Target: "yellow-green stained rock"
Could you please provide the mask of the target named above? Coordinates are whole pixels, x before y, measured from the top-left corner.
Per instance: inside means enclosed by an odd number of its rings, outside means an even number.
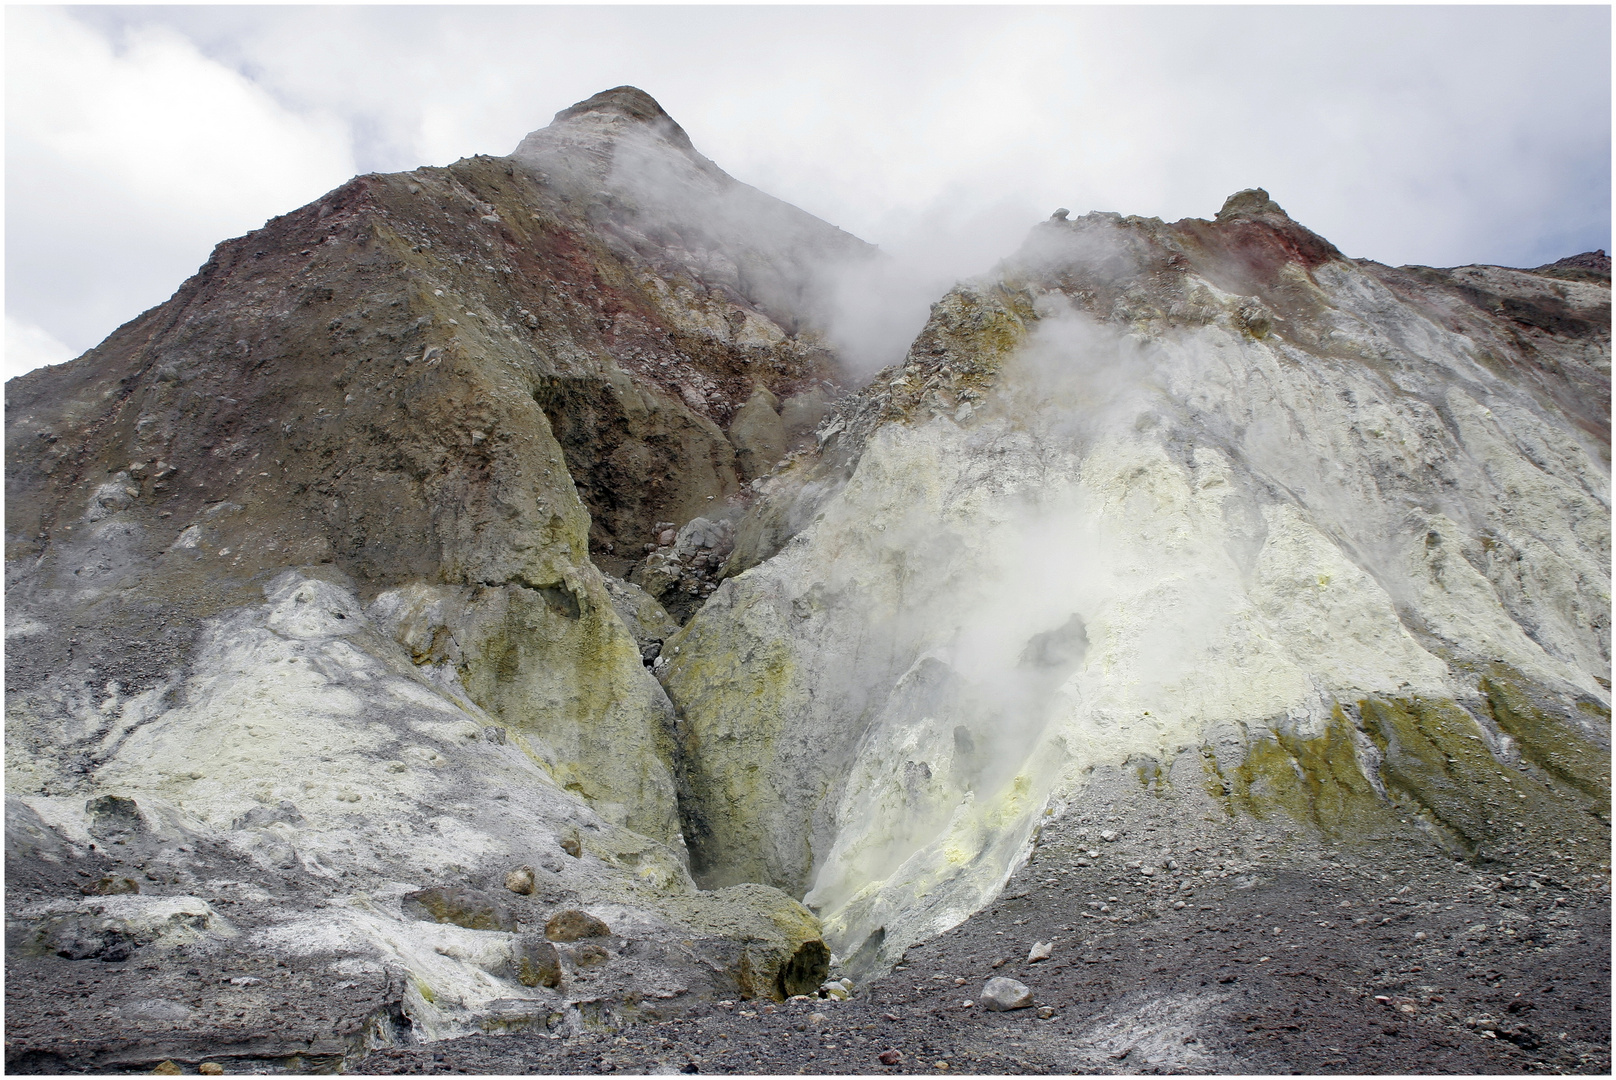
[[[681,754],[696,816],[686,811],[687,841],[692,850],[692,870],[706,886],[719,888],[751,881],[766,881],[794,891],[807,887],[803,876],[812,858],[796,821],[811,810],[802,798],[775,786],[770,776],[780,764],[779,741],[788,734],[793,745],[803,743],[803,731],[792,729],[792,702],[803,690],[794,680],[795,666],[787,640],[778,632],[764,627],[737,641],[744,654],[724,648],[710,622],[697,620],[664,645],[664,657],[677,648],[664,679],[672,694],[690,703],[683,718]],[[761,618],[770,619],[772,608],[757,612]]]
[[[545,936],[548,940],[562,942],[571,942],[590,937],[601,937],[610,936],[611,931],[604,921],[585,912],[574,909],[568,909],[551,916],[545,923]]]
[[[659,908],[697,934],[705,933],[740,945],[727,947],[726,967],[745,997],[781,1000],[797,993],[808,993],[828,975],[830,952],[823,940],[820,921],[804,904],[776,889],[758,884],[742,884],[720,889],[668,898]]]
[[[1586,696],[1575,702],[1579,712],[1602,737],[1603,746],[1563,718],[1554,717],[1537,704],[1522,677],[1505,664],[1490,663],[1480,685],[1495,723],[1519,742],[1522,755],[1556,777],[1608,805],[1611,793],[1610,746],[1610,708]]]
[[[558,989],[563,981],[559,952],[551,942],[536,935],[522,935],[513,948],[513,967],[517,979],[522,985],[530,987],[541,986]]]
[[[728,434],[730,442],[735,446],[737,462],[743,478],[748,480],[769,472],[786,451],[787,432],[779,411],[779,399],[764,387],[759,386],[737,412],[731,422]]]
[[[1608,797],[1591,797],[1581,784],[1568,782],[1546,767],[1534,767],[1533,753],[1523,747],[1524,767],[1501,759],[1508,751],[1468,710],[1453,701],[1377,696],[1362,699],[1352,707],[1359,724],[1338,704],[1322,734],[1306,738],[1261,727],[1242,752],[1222,760],[1211,745],[1201,749],[1207,792],[1236,816],[1291,819],[1337,842],[1353,845],[1421,828],[1462,855],[1489,856],[1504,846],[1554,847],[1575,821],[1608,814]],[[1563,746],[1582,750],[1576,761],[1590,774],[1608,766],[1609,754],[1573,732],[1568,722],[1534,709],[1534,730],[1540,738],[1557,733]],[[1599,851],[1568,845],[1580,861],[1597,860]],[[1525,691],[1517,691],[1516,702],[1530,699]]]
[[[605,818],[666,843],[679,837],[672,779],[657,747],[662,728],[671,714],[665,695],[645,670],[638,646],[613,610],[610,595],[598,573],[583,572],[546,590],[508,588],[478,595],[468,631],[468,656],[461,665],[467,692],[519,733],[535,736],[553,756],[547,765],[559,785],[586,798]]]
[[[618,614],[603,574],[588,564],[540,586],[507,585],[461,588],[416,584],[384,592],[370,605],[369,616],[410,651],[419,664],[449,666],[472,701],[502,719],[514,743],[531,752],[559,786],[588,800],[604,818],[665,843],[678,843],[679,831],[673,784],[661,743],[672,712],[663,691],[644,668],[639,645]]]
[[[1326,835],[1347,840],[1388,824],[1389,806],[1359,765],[1352,726],[1337,705],[1322,735],[1310,739],[1265,730],[1251,739],[1243,760],[1221,764],[1210,746],[1202,750],[1210,794],[1225,801],[1231,811],[1261,819],[1280,814],[1312,825]]]
[[[402,899],[402,910],[407,917],[451,924],[475,930],[512,932],[517,929],[517,920],[507,905],[498,899],[478,890],[459,887],[435,887],[406,893]]]

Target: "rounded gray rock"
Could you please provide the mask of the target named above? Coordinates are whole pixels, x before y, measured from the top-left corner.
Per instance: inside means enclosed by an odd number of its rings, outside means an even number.
[[[987,981],[980,996],[981,1003],[991,1011],[1007,1011],[1030,1007],[1033,1003],[1033,996],[1030,988],[1018,981],[1003,977],[995,977]]]

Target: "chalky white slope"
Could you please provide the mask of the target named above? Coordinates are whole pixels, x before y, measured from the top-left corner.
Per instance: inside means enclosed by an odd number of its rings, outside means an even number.
[[[1382,280],[1392,271],[1339,258],[1281,261],[1269,286],[1236,294],[1181,261],[1164,275],[1144,263],[1193,242],[1158,222],[1098,216],[1044,226],[998,277],[958,289],[941,303],[907,359],[825,429],[827,461],[847,432],[869,430],[845,486],[826,500],[824,462],[773,479],[771,495],[813,518],[777,555],[725,584],[668,650],[665,673],[710,817],[691,841],[707,881],[764,880],[804,889],[844,958],[868,943],[871,963],[954,925],[996,895],[1047,805],[1081,796],[1087,770],[1142,755],[1163,763],[1210,741],[1245,743],[1265,730],[1317,736],[1337,705],[1376,695],[1461,702],[1478,698],[1465,662],[1502,662],[1551,694],[1609,704],[1609,441],[1584,430],[1520,373],[1500,369],[1491,340],[1436,317]],[[1521,283],[1607,315],[1603,343],[1568,342],[1558,355],[1609,385],[1608,287],[1518,276]],[[1219,224],[1302,233],[1270,202]],[[1283,332],[1282,302],[1311,309],[1310,326]]]
[[[779,936],[778,922],[812,924],[793,902],[767,888],[698,894],[685,868],[683,852],[611,823],[558,783],[556,752],[534,735],[499,726],[460,687],[452,666],[420,667],[391,635],[409,638],[404,616],[420,614],[422,586],[382,593],[366,610],[341,586],[291,570],[267,584],[265,604],[234,610],[208,624],[191,663],[169,683],[132,699],[110,694],[98,790],[135,798],[139,823],[110,846],[82,792],[51,796],[50,759],[18,746],[9,759],[11,796],[82,850],[100,844],[158,887],[184,885],[198,894],[54,902],[13,916],[110,915],[131,933],[156,938],[163,949],[195,945],[199,936],[169,940],[192,923],[262,957],[314,959],[339,972],[406,972],[402,1005],[413,1039],[444,1038],[515,1021],[537,1027],[582,1024],[578,1010],[627,990],[652,1004],[710,990],[700,981],[712,966],[687,947],[670,957],[629,964],[631,978],[577,974],[560,989],[521,985],[513,976],[518,933],[421,921],[400,910],[403,894],[430,882],[473,883],[515,902],[498,884],[508,869],[531,866],[541,893],[576,894],[623,939],[706,938],[733,934],[757,943]],[[237,860],[231,881],[195,853],[210,846]],[[222,896],[253,923],[249,932],[231,925],[214,906]]]

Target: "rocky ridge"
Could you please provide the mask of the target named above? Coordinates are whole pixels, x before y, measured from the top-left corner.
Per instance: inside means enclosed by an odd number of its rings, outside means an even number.
[[[1609,900],[1609,261],[1597,252],[1536,269],[1390,267],[1346,258],[1257,191],[1239,193],[1209,222],[1057,214],[1000,268],[943,296],[904,360],[852,394],[823,333],[837,270],[875,256],[861,241],[723,175],[651,98],[625,86],[566,109],[507,157],[363,178],[220,249],[180,292],[75,362],[12,381],[7,394],[8,1066],[17,1069],[145,1069],[162,1060],[259,1068],[436,1063],[444,1039],[483,1031],[577,1069],[568,1051],[640,1026],[675,1032],[819,987],[832,967],[853,979],[851,1010],[894,998],[905,958],[970,946],[948,962],[975,976],[998,898],[1029,897],[1045,945],[1101,920],[1123,936],[1198,912],[1184,870],[1266,841],[1270,868],[1216,859],[1206,901],[1280,909],[1320,858],[1422,860],[1571,890],[1580,913]],[[1124,1058],[1064,1057],[1049,1046],[1037,1067],[1093,1069]],[[1104,897],[1125,877],[1142,891],[1122,914]],[[1600,1061],[1598,1032],[1584,1032],[1570,1067]],[[1072,888],[1041,894],[1028,880],[1041,863]],[[1195,834],[1142,843],[1172,818]]]

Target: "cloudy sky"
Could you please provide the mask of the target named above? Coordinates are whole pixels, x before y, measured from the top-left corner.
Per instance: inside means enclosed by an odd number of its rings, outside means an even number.
[[[1233,190],[1262,185],[1294,216],[1352,255],[1395,263],[1535,265],[1610,243],[1610,8],[1580,7],[337,7],[7,7],[6,12],[6,375],[70,358],[172,292],[224,240],[317,197],[355,173],[444,164],[473,153],[505,153],[558,110],[609,86],[632,83],[655,95],[705,153],[732,174],[876,243],[961,276],[985,269],[1057,206],[1181,218],[1211,216]]]

